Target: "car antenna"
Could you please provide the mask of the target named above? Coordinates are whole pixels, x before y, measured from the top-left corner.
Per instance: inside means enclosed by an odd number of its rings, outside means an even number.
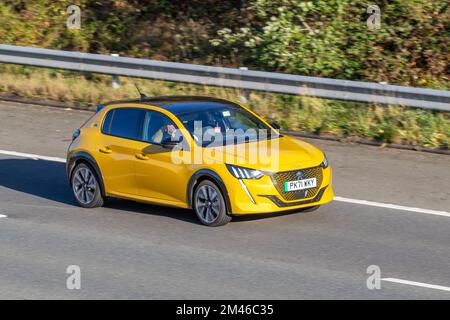
[[[146,98],[148,97],[143,93],[142,93],[140,89],[137,85],[138,84],[134,84],[140,96],[141,101],[142,100]]]

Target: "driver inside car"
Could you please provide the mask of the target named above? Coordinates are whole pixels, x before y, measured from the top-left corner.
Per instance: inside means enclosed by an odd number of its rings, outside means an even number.
[[[152,141],[156,143],[160,143],[164,140],[168,139],[172,139],[175,137],[176,129],[174,125],[170,124],[166,124],[162,126],[161,127],[161,128],[157,130],[155,134],[152,137]]]

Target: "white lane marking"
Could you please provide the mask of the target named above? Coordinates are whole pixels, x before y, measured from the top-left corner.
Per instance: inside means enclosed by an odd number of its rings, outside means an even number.
[[[335,196],[334,199],[336,201],[344,202],[363,205],[372,206],[391,209],[414,212],[441,216],[450,217],[450,212],[426,209],[397,205],[370,201],[364,200],[360,200],[347,198]]]
[[[383,278],[380,280],[390,282],[397,283],[414,286],[423,287],[438,290],[446,291],[450,291],[450,287],[448,287],[437,285],[430,284],[412,281],[394,278]]]
[[[450,212],[441,211],[411,207],[392,204],[383,203],[371,201],[354,199],[336,196],[335,195],[334,200],[337,201],[344,202],[363,205],[372,206],[391,209],[428,214],[441,216],[450,217]],[[33,154],[24,153],[4,150],[0,150],[0,154],[22,157],[28,158],[36,160],[42,160],[58,162],[65,163],[67,159],[61,158],[44,156]]]
[[[7,215],[0,214],[0,218],[7,218]]]
[[[53,157],[43,156],[34,154],[24,153],[12,151],[2,150],[0,150],[0,154],[14,156],[27,158],[35,160],[43,160],[56,162],[60,162],[65,163],[66,161],[67,160],[63,158]]]

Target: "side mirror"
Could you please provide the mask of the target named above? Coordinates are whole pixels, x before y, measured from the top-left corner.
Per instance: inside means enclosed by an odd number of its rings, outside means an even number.
[[[181,136],[173,138],[169,137],[165,137],[161,142],[161,146],[168,149],[172,149],[183,141],[183,137]]]

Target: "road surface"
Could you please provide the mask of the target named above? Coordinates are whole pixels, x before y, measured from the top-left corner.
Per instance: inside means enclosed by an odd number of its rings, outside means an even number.
[[[334,170],[334,183],[338,200],[314,212],[235,219],[224,227],[210,228],[200,225],[191,211],[118,200],[102,208],[87,210],[76,206],[65,177],[65,164],[57,158],[64,158],[73,131],[86,120],[90,113],[86,112],[4,102],[0,104],[0,299],[450,299],[450,156],[317,140],[308,140],[325,151]],[[69,290],[66,286],[68,265],[78,265],[81,270],[81,290]],[[369,290],[367,268],[373,264],[381,269],[381,288]],[[56,157],[38,161],[33,155]]]

